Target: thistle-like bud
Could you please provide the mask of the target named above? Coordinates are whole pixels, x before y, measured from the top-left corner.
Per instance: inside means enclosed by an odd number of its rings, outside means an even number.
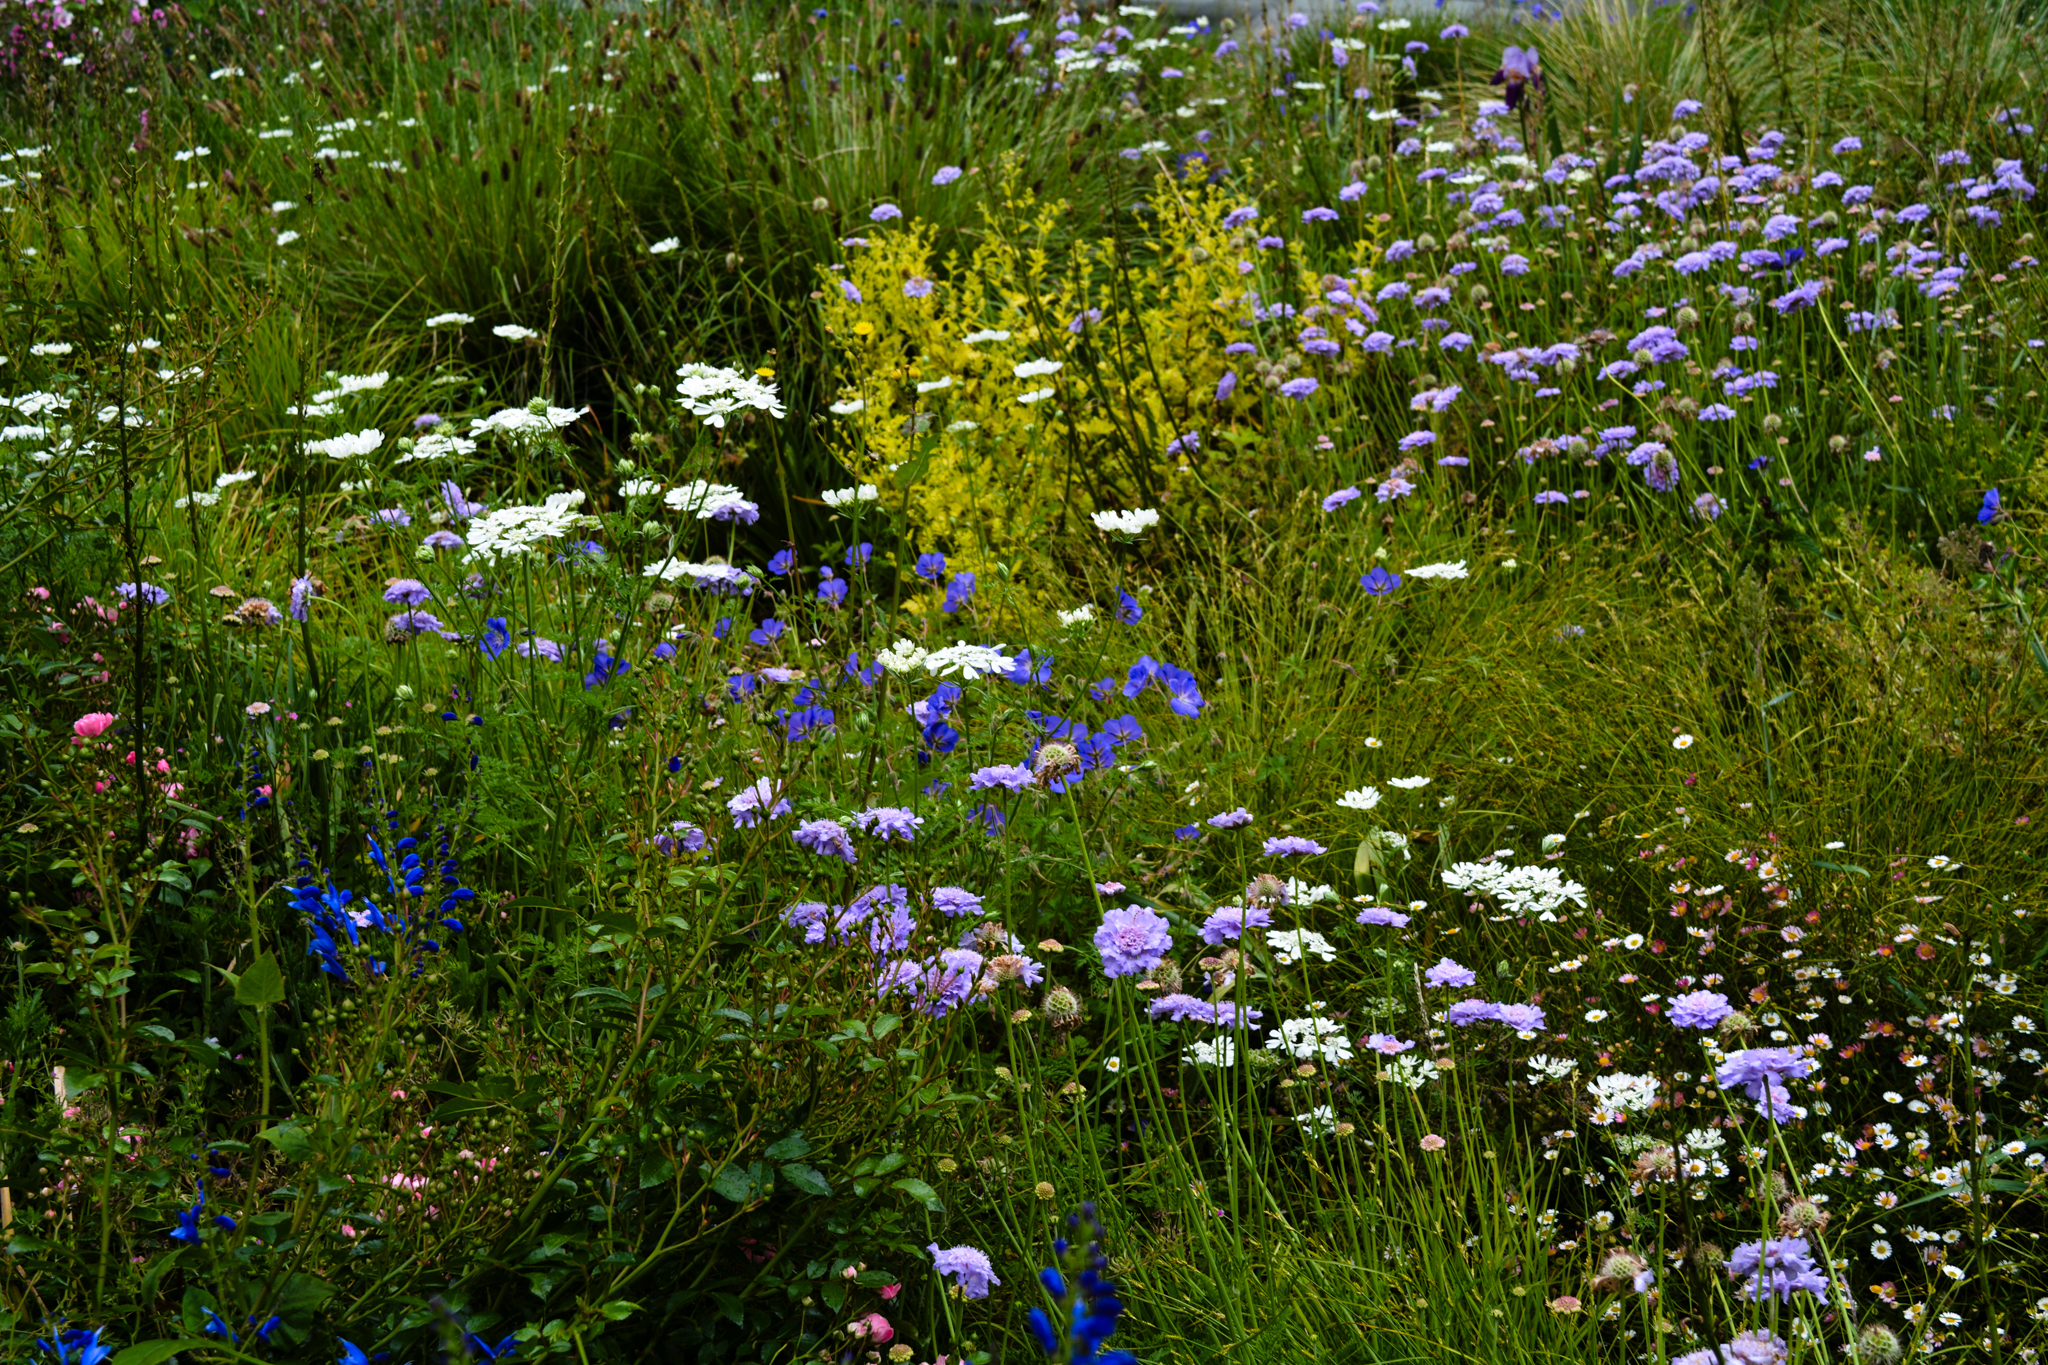
[[[1078,750],[1072,745],[1060,742],[1049,742],[1042,745],[1035,761],[1035,774],[1041,783],[1049,783],[1071,773],[1079,771],[1081,767],[1081,757]]]
[[[1769,434],[1776,434],[1783,426],[1783,420],[1778,414],[1772,413],[1765,416],[1762,421],[1763,430]]]
[[[1246,888],[1246,899],[1251,902],[1277,906],[1285,903],[1288,897],[1285,883],[1272,873],[1260,873],[1253,878]]]
[[[1830,1215],[1810,1199],[1803,1197],[1792,1200],[1781,1212],[1778,1224],[1780,1232],[1788,1236],[1813,1232],[1824,1231],[1830,1219]]]
[[[1165,958],[1147,975],[1146,980],[1156,984],[1163,992],[1170,994],[1179,992],[1184,984],[1180,967],[1170,958]]]
[[[1046,993],[1041,1003],[1041,1010],[1049,1024],[1056,1029],[1067,1030],[1074,1028],[1081,1021],[1082,1011],[1081,1003],[1071,990],[1064,986],[1055,986]]]
[[[1417,250],[1425,252],[1432,252],[1438,249],[1439,243],[1433,235],[1428,233],[1423,233],[1415,239]]]
[[[1885,1325],[1872,1323],[1863,1328],[1856,1338],[1854,1358],[1863,1365],[1897,1365],[1903,1354],[1902,1344],[1896,1334]]]
[[[1746,1035],[1755,1031],[1757,1027],[1755,1020],[1744,1011],[1736,1011],[1723,1018],[1717,1027],[1718,1032],[1729,1035]]]

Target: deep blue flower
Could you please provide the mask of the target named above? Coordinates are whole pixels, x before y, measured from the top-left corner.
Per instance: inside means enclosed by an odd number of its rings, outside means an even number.
[[[510,645],[511,639],[507,619],[502,616],[487,619],[484,633],[479,642],[479,649],[489,659],[495,660]]]
[[[962,571],[953,575],[947,585],[947,589],[941,610],[950,614],[959,612],[973,596],[977,586],[976,575],[970,571]]]
[[[1360,586],[1371,595],[1376,597],[1389,594],[1400,586],[1401,579],[1399,575],[1391,573],[1382,566],[1375,566],[1373,570],[1360,578]]]
[[[73,1329],[59,1334],[53,1341],[37,1338],[37,1344],[55,1357],[56,1365],[101,1365],[113,1356],[113,1346],[99,1342],[99,1335],[103,1328]]]
[[[772,556],[768,562],[768,571],[774,575],[786,575],[796,570],[796,552],[791,549],[783,549]]]
[[[1116,614],[1117,621],[1122,624],[1135,624],[1144,617],[1144,610],[1136,599],[1120,587],[1116,590],[1118,599]]]
[[[1991,488],[1985,492],[1977,516],[1978,524],[1988,524],[2000,518],[2002,514],[2002,506],[1999,489]]]
[[[776,640],[786,629],[783,622],[771,617],[765,619],[760,626],[750,632],[749,638],[752,643],[765,646]]]
[[[915,561],[914,572],[920,577],[936,583],[945,573],[947,562],[945,555],[936,552],[920,554]]]
[[[605,685],[629,671],[631,664],[614,656],[600,643],[595,650],[592,669],[584,676],[584,683],[587,690]]]
[[[871,558],[874,546],[868,542],[862,542],[857,545],[849,547],[842,558],[847,566],[857,568],[865,566]]]

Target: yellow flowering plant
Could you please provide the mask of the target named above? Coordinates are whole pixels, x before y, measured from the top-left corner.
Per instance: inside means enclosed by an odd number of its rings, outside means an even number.
[[[1021,184],[1013,162],[1002,166],[972,246],[939,256],[932,225],[888,217],[833,270],[820,293],[824,324],[841,382],[830,446],[854,477],[896,490],[919,544],[943,548],[966,568],[1028,561],[1032,547],[1093,511],[1146,506],[1178,495],[1180,482],[1201,477],[1204,451],[1257,438],[1268,423],[1259,398],[1302,360],[1298,353],[1264,357],[1258,382],[1237,393],[1236,361],[1224,347],[1244,337],[1264,299],[1313,316],[1323,291],[1335,283],[1292,250],[1259,251],[1225,190],[1162,172],[1128,232],[1088,233],[1076,229],[1068,201],[1043,201]],[[1363,269],[1369,246],[1349,247],[1348,274]]]

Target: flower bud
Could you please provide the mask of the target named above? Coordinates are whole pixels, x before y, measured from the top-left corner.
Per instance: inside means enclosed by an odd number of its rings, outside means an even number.
[[[1041,783],[1049,783],[1071,773],[1079,771],[1081,767],[1081,758],[1078,750],[1072,745],[1060,742],[1049,742],[1042,745],[1035,761],[1035,774]]]
[[[1071,990],[1064,986],[1055,986],[1046,993],[1041,1003],[1041,1010],[1050,1024],[1056,1029],[1066,1030],[1075,1027],[1080,1021],[1082,1012],[1081,1003]]]
[[[1904,1353],[1899,1339],[1893,1331],[1884,1325],[1873,1323],[1863,1328],[1856,1338],[1854,1358],[1863,1365],[1896,1365]]]

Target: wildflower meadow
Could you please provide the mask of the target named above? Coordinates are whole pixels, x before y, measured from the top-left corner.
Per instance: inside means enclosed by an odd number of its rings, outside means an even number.
[[[2048,496],[2045,12],[2034,0],[1567,0],[1186,14],[1135,4],[824,4],[0,0],[0,947],[0,1360],[73,1364],[516,1361],[891,1365],[1359,1362],[2038,1365],[2047,1346],[2048,652],[2041,631]]]

